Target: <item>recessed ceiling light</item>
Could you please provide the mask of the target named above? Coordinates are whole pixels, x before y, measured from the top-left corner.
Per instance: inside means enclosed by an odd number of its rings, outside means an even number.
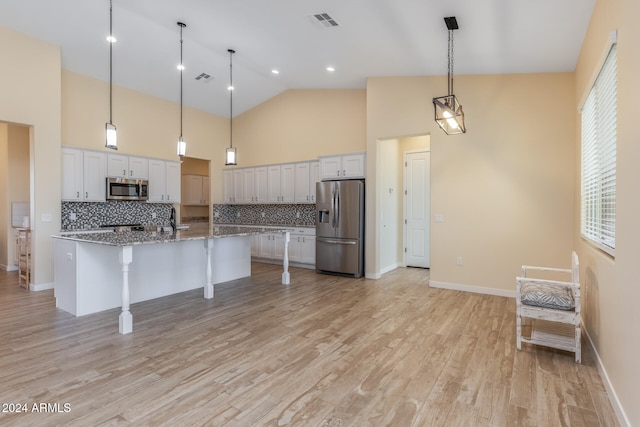
[[[279,70],[275,69],[272,69],[271,72],[276,75],[280,73]]]
[[[335,70],[335,68],[331,66],[327,66],[329,67],[326,67],[326,71],[330,72],[334,72]]]

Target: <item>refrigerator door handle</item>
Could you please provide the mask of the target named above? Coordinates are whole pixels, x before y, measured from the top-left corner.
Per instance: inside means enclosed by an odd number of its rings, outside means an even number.
[[[336,228],[336,193],[334,184],[332,182],[331,187],[331,224],[332,228]]]
[[[355,245],[358,243],[357,242],[353,240],[349,241],[337,240],[329,239],[325,239],[320,238],[318,241],[326,243],[334,244],[351,245]]]
[[[337,190],[335,196],[335,212],[334,210],[335,225],[336,229],[340,224],[340,194]]]

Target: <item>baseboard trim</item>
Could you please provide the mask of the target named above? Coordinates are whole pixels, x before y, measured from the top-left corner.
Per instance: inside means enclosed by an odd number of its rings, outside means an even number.
[[[608,396],[621,427],[630,427],[631,424],[617,395],[598,352],[588,332],[588,329],[583,325],[583,330],[596,357],[597,367],[604,384]]]
[[[385,274],[398,268],[399,267],[397,263],[396,263],[382,269],[380,272],[380,276]]]
[[[52,289],[54,289],[54,284],[52,281],[51,283],[37,284],[30,284],[28,288],[32,291],[42,291]]]
[[[493,288],[478,286],[468,285],[446,282],[430,280],[429,285],[430,287],[461,291],[475,293],[485,294],[504,297],[515,298],[516,294],[515,290],[508,290]]]
[[[14,265],[6,265],[2,264],[4,265],[0,265],[0,269],[7,271],[7,272],[12,271],[16,271],[18,270],[18,266]]]

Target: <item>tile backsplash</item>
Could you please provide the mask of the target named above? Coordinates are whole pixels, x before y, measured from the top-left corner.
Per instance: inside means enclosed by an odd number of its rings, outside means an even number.
[[[96,229],[103,225],[114,224],[168,225],[172,204],[148,203],[137,201],[108,201],[99,203],[79,202],[62,202],[61,209],[61,230]]]
[[[212,210],[213,223],[230,224],[280,225],[315,226],[315,204],[248,204],[244,205],[214,204]]]

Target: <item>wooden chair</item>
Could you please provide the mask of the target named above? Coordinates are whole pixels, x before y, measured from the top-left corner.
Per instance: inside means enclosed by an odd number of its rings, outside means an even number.
[[[575,353],[575,361],[581,364],[581,309],[579,271],[579,263],[577,254],[572,252],[572,269],[529,266],[522,265],[522,276],[516,278],[516,295],[517,349],[521,350],[522,342],[550,347],[568,351]],[[570,276],[568,281],[555,280],[532,277],[532,273],[544,276],[555,275]]]
[[[24,288],[29,289],[31,275],[31,271],[30,230],[26,229],[18,229],[17,236],[17,249],[19,273],[19,285]]]

